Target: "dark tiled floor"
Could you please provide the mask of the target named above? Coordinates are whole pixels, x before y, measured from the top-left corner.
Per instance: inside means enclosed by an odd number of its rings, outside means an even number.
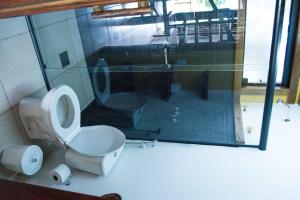
[[[235,144],[235,133],[233,107],[233,95],[232,91],[224,90],[209,90],[207,101],[199,97],[196,92],[188,90],[181,90],[180,94],[172,95],[169,101],[165,101],[160,98],[157,93],[143,93],[142,95],[147,98],[148,102],[141,119],[137,126],[133,129],[118,127],[125,133],[127,138],[132,139],[152,140],[157,139],[161,141],[179,142],[202,143]],[[101,109],[95,109],[96,105],[92,105],[82,113],[82,125],[91,125],[102,124],[99,120],[95,120],[94,117],[95,112],[101,112]]]
[[[233,108],[232,92],[224,90],[218,90],[214,91],[209,91],[209,95],[208,100],[200,99],[194,91],[181,91],[180,94],[173,95],[169,101],[164,101],[154,94],[145,94],[148,100],[148,104],[144,111],[143,115],[140,122],[136,128],[138,131],[126,129],[123,130],[128,138],[137,139],[157,139],[163,141],[190,142],[201,142],[227,144],[235,144]],[[160,134],[154,133],[160,128]]]

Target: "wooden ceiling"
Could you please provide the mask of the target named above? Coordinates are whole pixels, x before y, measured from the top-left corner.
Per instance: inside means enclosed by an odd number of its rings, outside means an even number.
[[[121,9],[116,10],[96,11],[92,12],[92,17],[95,19],[105,18],[114,17],[126,16],[139,15],[147,14],[151,13],[151,8],[149,7],[141,7],[139,8]]]
[[[101,6],[115,4],[122,4],[126,3],[137,2],[137,0],[14,0],[4,1],[0,0],[0,18],[4,18],[20,16],[24,16],[42,13],[72,9],[76,9],[86,7]]]

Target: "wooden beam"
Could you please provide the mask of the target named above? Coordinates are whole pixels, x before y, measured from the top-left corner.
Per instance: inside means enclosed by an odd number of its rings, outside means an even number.
[[[235,63],[234,82],[234,91],[238,93],[241,88],[242,77],[243,71],[244,57],[245,39],[246,11],[246,0],[239,0],[239,8],[237,12],[237,19],[238,17],[237,26],[237,36],[235,52]]]
[[[150,14],[151,12],[151,8],[149,7],[144,7],[140,8],[134,8],[126,9],[108,10],[101,10],[95,11],[92,13],[92,17],[95,19],[104,18],[112,17],[127,16],[137,15],[146,14]]]
[[[8,1],[0,1],[0,18],[4,18],[30,15],[43,13],[57,11],[72,9],[76,9],[85,7],[100,6],[115,4],[121,4],[126,3],[137,2],[137,0],[12,0]]]
[[[236,142],[241,144],[245,144],[245,140],[243,128],[242,116],[240,102],[240,95],[242,79],[243,71],[244,59],[245,37],[246,5],[246,0],[239,0],[239,8],[237,12],[237,19],[238,17],[237,26],[237,35],[235,53],[234,81],[233,85],[234,93],[233,101],[234,105],[234,116],[235,128]]]
[[[265,96],[266,94],[266,87],[251,86],[247,86],[242,88],[240,94],[243,95],[258,95]],[[275,89],[275,96],[288,96],[290,92],[291,91],[287,88],[277,87]]]
[[[245,144],[245,139],[243,127],[242,113],[241,109],[240,98],[235,97],[234,100],[234,116],[235,132],[235,139],[238,144]]]
[[[297,96],[295,103],[300,105],[300,87],[298,87]],[[300,86],[300,82],[299,80],[299,84]]]
[[[291,73],[290,86],[290,90],[287,101],[292,104],[297,103],[299,103],[300,102],[296,102],[298,90],[299,90],[300,71],[300,19],[298,21],[298,31],[297,38],[295,46],[294,54],[293,59],[293,63]],[[298,17],[300,18],[300,16]]]

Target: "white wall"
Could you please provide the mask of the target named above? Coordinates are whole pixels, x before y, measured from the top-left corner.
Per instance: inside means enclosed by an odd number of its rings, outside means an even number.
[[[54,87],[63,84],[69,85],[77,94],[82,109],[84,109],[94,98],[91,82],[89,77],[81,40],[76,18],[74,10],[66,10],[68,11],[53,12],[42,14],[34,15],[32,19],[34,24],[35,30],[44,61],[46,65],[46,71],[51,87]],[[62,67],[59,54],[67,50],[69,56],[70,64],[64,68]]]
[[[26,21],[24,17],[17,17],[19,18],[0,19],[0,150],[9,144],[23,144],[28,142],[22,125],[19,118],[17,107],[18,102],[25,96],[35,96],[42,97],[46,92],[45,84],[41,73],[40,68],[32,42],[28,29]],[[0,164],[0,178],[7,178],[13,174],[7,171]]]
[[[29,141],[19,117],[18,110],[18,103],[23,97],[30,96],[41,98],[45,95],[47,91],[40,67],[28,28],[25,17],[16,17],[18,18],[0,19],[0,151],[9,144],[27,144]],[[75,90],[80,100],[81,108],[85,107],[94,97],[84,57],[81,41],[74,11],[67,11],[51,14],[46,14],[35,17],[34,22],[39,24],[39,32],[45,39],[42,44],[42,53],[47,66],[49,68],[48,72],[51,82],[52,87],[62,84],[67,84]],[[60,65],[58,54],[65,50],[68,50],[71,64],[64,69]],[[0,178],[9,178],[14,173],[7,171],[0,163]],[[50,153],[47,148],[43,154]]]

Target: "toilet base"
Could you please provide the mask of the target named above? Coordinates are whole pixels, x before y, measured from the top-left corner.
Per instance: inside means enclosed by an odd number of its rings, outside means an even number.
[[[108,174],[111,170],[118,159],[123,150],[124,145],[115,151],[101,156],[88,156],[82,155],[76,152],[70,148],[66,150],[65,154],[65,158],[68,165],[74,168],[91,173],[102,176],[107,176]]]

